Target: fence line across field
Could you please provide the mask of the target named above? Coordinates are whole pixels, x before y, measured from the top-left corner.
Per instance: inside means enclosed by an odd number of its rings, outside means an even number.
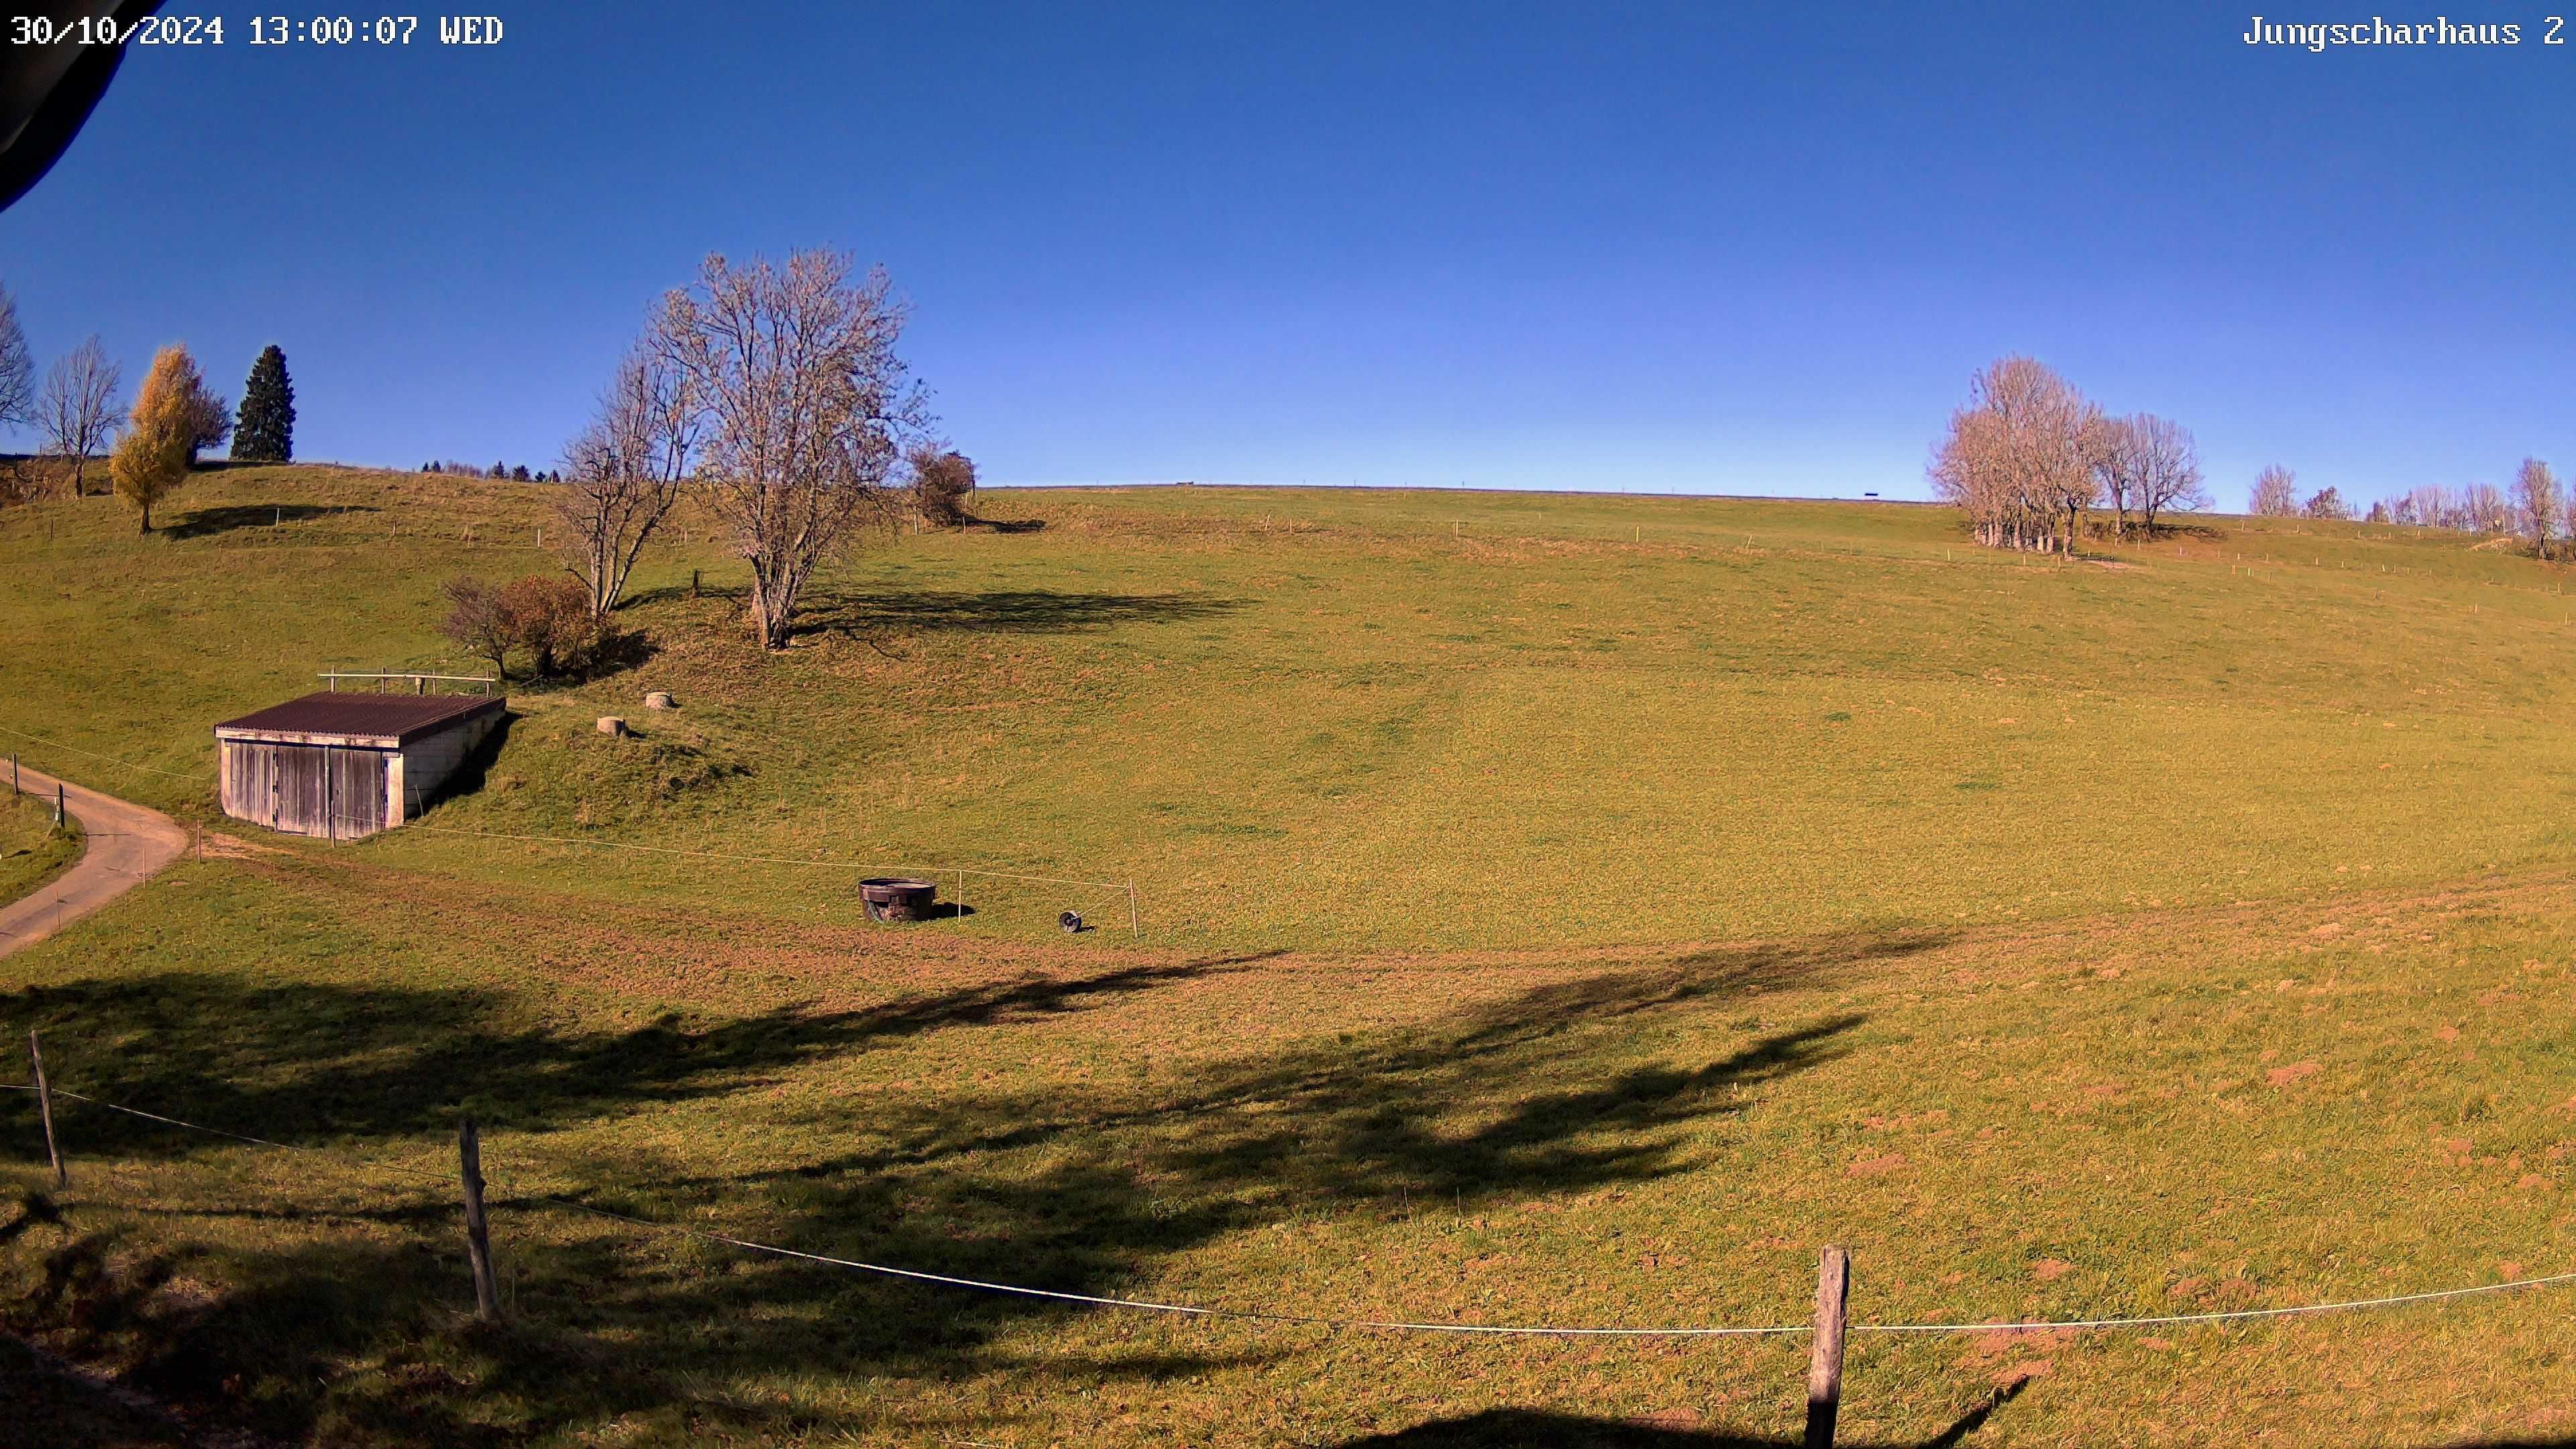
[[[549,1193],[529,1192],[517,1201],[572,1211],[659,1233],[675,1234],[746,1251],[897,1279],[1008,1296],[1201,1319],[1221,1319],[1350,1330],[1511,1337],[1693,1338],[1782,1336],[1815,1333],[1819,1325],[1807,1323],[1740,1325],[1632,1325],[1479,1324],[1306,1314],[1274,1309],[1176,1303],[1065,1291],[882,1264],[793,1248],[624,1213]],[[1954,1335],[2108,1331],[2289,1318],[2444,1302],[2576,1283],[2576,1271],[2504,1282],[2319,1303],[2167,1315],[2056,1320],[2004,1319],[1910,1323],[1846,1323],[1842,1333],[1878,1335]],[[453,1176],[391,1163],[354,1161],[328,1148],[283,1142],[219,1128],[36,1082],[10,1082],[0,1088],[77,1102],[184,1130],[258,1146],[324,1157],[355,1173],[382,1172],[448,1187]]]

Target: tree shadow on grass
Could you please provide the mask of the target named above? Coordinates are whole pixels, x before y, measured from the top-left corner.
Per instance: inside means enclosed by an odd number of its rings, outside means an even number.
[[[300,522],[347,513],[373,513],[379,511],[371,505],[322,505],[296,503],[265,505],[228,505],[198,509],[179,516],[158,530],[169,538],[190,539],[248,529],[267,528],[285,523]]]
[[[1500,1409],[1430,1422],[1400,1431],[1344,1441],[1337,1449],[1539,1449],[1543,1446],[1566,1446],[1570,1449],[1795,1449],[1804,1439],[1723,1430],[1671,1426],[1648,1420],[1598,1418],[1543,1411]],[[1876,1441],[1837,1438],[1848,1449],[1950,1449],[1966,1439],[2023,1390],[2026,1380],[1998,1390],[1942,1431],[1922,1440]]]
[[[856,634],[871,630],[990,633],[1073,633],[1132,623],[1185,621],[1221,616],[1245,607],[1247,601],[1201,593],[1141,594],[1089,593],[1037,590],[940,591],[914,590],[864,593],[817,594],[800,616],[795,631],[801,635],[831,633]]]
[[[508,1004],[496,992],[293,983],[258,987],[230,977],[175,972],[25,989],[0,996],[0,1022],[43,1030],[57,1087],[290,1144],[447,1131],[466,1110],[497,1130],[548,1131],[620,1113],[766,1085],[797,1065],[929,1032],[1037,1020],[1218,973],[1249,969],[1258,957],[1234,957],[984,984],[847,1011],[813,1012],[794,1006],[695,1028],[671,1016],[625,1031],[571,1034],[501,1023]],[[224,1148],[220,1140],[172,1134],[144,1120],[103,1113],[83,1130],[82,1149],[106,1157],[163,1157]]]
[[[1411,1027],[1293,1045],[1130,1082],[1068,1077],[1011,1089],[960,1076],[919,1093],[796,1107],[793,1124],[818,1144],[848,1144],[785,1169],[707,1170],[717,1144],[655,1134],[586,1159],[545,1132],[775,1085],[799,1063],[1032,1023],[1258,966],[1257,957],[1136,965],[972,985],[839,1012],[788,1008],[698,1027],[667,1019],[624,1031],[572,1032],[526,1024],[498,992],[304,983],[265,984],[192,973],[94,980],[0,996],[0,1028],[43,1027],[57,1084],[236,1132],[341,1151],[372,1139],[444,1140],[460,1110],[487,1122],[485,1167],[515,1322],[494,1330],[463,1319],[465,1273],[445,1187],[358,1173],[334,1194],[363,1193],[341,1232],[328,1207],[260,1199],[278,1180],[258,1171],[185,1204],[189,1217],[77,1204],[32,1271],[19,1253],[0,1312],[157,1392],[280,1432],[474,1444],[577,1431],[638,1415],[704,1432],[782,1435],[920,1430],[873,1394],[793,1402],[728,1386],[812,1374],[958,1377],[995,1372],[1005,1333],[1088,1309],[905,1282],[621,1224],[550,1202],[534,1180],[586,1207],[666,1223],[703,1223],[791,1249],[1076,1293],[1132,1294],[1170,1257],[1263,1224],[1430,1200],[1465,1211],[1649,1180],[1696,1166],[1676,1128],[1743,1110],[1780,1080],[1854,1050],[1859,1016],[1830,1016],[1739,1039],[1712,1061],[1638,1062],[1629,1051],[1638,1018],[1712,997],[1807,984],[1940,940],[1928,935],[1786,947],[1728,947],[1529,989]],[[1300,1339],[1226,1336],[1206,1354],[1063,1349],[1009,1372],[1160,1380],[1299,1351]],[[76,1103],[61,1118],[82,1182],[82,1159],[229,1159],[241,1147]],[[7,1116],[0,1149],[25,1159],[42,1151],[25,1114]],[[477,1405],[507,1404],[520,1419],[496,1426]]]

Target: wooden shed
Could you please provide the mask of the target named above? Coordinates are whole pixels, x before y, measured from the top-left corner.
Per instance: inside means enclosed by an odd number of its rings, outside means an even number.
[[[419,813],[503,718],[507,701],[497,696],[406,696],[324,691],[218,724],[220,797],[226,815],[284,832],[343,840],[373,835]]]

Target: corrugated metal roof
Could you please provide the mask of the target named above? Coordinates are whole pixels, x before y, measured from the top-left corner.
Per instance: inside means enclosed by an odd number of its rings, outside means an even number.
[[[394,741],[402,744],[446,726],[505,708],[506,700],[497,696],[427,696],[321,691],[218,724],[214,729],[272,735],[322,736]]]

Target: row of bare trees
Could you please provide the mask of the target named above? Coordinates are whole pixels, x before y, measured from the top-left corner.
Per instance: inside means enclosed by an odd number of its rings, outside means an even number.
[[[814,570],[911,504],[932,524],[961,523],[974,481],[972,464],[933,437],[926,395],[896,351],[909,312],[881,268],[858,274],[845,254],[809,249],[780,264],[709,256],[692,285],[668,292],[603,391],[594,417],[566,448],[559,510],[572,540],[569,565],[586,587],[591,612],[601,618],[621,603],[632,571],[685,496],[694,495],[719,521],[750,570],[749,623],[764,648],[784,648]]]
[[[2293,473],[2277,465],[2265,469],[2252,487],[2250,512],[2258,516],[2348,520],[2446,529],[2470,533],[2521,536],[2544,558],[2561,555],[2576,538],[2576,499],[2544,460],[2526,457],[2507,488],[2478,482],[2457,488],[2426,484],[2374,502],[2360,515],[2331,485],[2300,499]]]
[[[2115,535],[2128,532],[2133,512],[2151,534],[2160,514],[2207,506],[2194,439],[2179,423],[2149,414],[2107,415],[2052,369],[2028,356],[2009,356],[1992,364],[1973,377],[1968,402],[1953,413],[1947,435],[1936,444],[1928,472],[1938,496],[1962,510],[1977,541],[1991,547],[2058,552],[2073,551],[2089,510],[2110,503]]]
[[[2147,414],[2109,416],[2054,371],[2031,357],[2003,357],[1974,376],[1966,404],[1953,412],[1947,434],[1935,445],[1928,472],[1938,497],[1960,508],[1978,542],[1992,547],[2058,552],[2074,549],[2090,510],[2109,505],[2114,536],[2127,533],[2133,512],[2150,534],[2162,513],[2203,509],[2210,505],[2191,433],[2170,420]],[[2541,459],[2526,458],[2508,490],[2480,483],[2456,490],[2429,485],[2371,505],[2366,520],[2524,536],[2544,558],[2576,548],[2576,499]],[[2295,473],[2278,464],[2263,468],[2250,489],[2250,512],[2258,516],[2346,520],[2356,517],[2352,504],[2332,484],[2302,496]]]

